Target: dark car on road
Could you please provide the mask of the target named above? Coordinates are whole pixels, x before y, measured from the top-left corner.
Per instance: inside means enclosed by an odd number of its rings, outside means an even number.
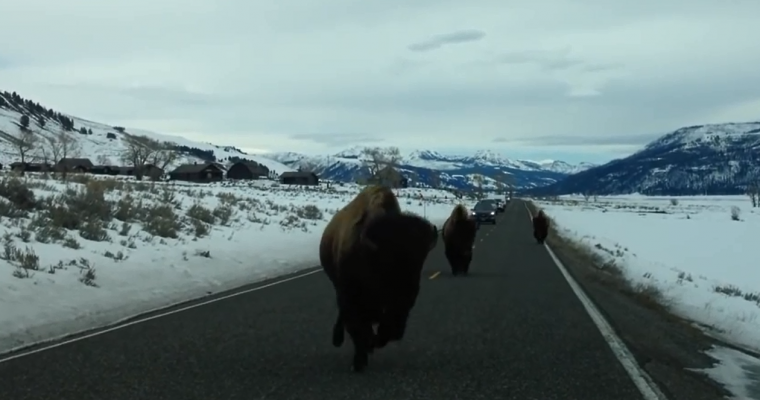
[[[481,202],[485,202],[492,203],[496,209],[497,214],[498,213],[506,211],[505,210],[505,205],[503,201],[504,200],[491,198],[492,199],[487,199],[481,200]]]
[[[478,223],[488,222],[496,225],[496,216],[497,210],[496,203],[492,201],[483,200],[476,203],[471,212],[473,217],[475,218]]]

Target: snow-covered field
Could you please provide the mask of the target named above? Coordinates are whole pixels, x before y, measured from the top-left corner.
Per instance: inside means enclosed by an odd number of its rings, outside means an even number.
[[[317,246],[322,229],[332,215],[359,191],[357,185],[306,187],[280,185],[271,181],[229,182],[202,185],[175,183],[147,182],[82,175],[70,175],[67,182],[28,173],[26,177],[0,176],[0,342],[0,352],[42,340],[114,322],[135,314],[318,264]],[[420,214],[439,224],[448,216],[455,201],[449,192],[402,188],[398,193],[403,209]]]
[[[659,289],[674,312],[697,323],[710,334],[731,343],[755,352],[760,352],[760,244],[760,208],[753,208],[748,196],[655,197],[631,195],[602,197],[585,199],[577,196],[564,196],[552,201],[534,200],[554,221],[561,234],[584,244],[616,266],[634,283]],[[723,353],[718,349],[713,354],[725,363],[731,363],[737,371],[744,369],[736,366],[737,357],[718,357]],[[755,360],[755,374],[760,375],[760,360]]]

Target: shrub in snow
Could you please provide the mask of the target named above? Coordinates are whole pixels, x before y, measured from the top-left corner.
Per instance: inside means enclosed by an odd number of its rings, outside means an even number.
[[[311,220],[319,220],[323,219],[323,213],[317,206],[313,205],[307,205],[297,209],[296,214],[299,218]]]
[[[739,207],[737,206],[732,206],[731,209],[731,219],[735,221],[740,221],[740,217],[741,211]]]

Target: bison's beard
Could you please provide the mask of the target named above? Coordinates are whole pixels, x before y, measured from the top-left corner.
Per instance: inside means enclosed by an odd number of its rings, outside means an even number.
[[[375,337],[375,348],[381,348],[385,346],[390,342],[399,341],[404,337],[406,328],[409,312],[405,310],[404,311],[396,310],[387,310],[384,313],[378,326],[377,333]]]

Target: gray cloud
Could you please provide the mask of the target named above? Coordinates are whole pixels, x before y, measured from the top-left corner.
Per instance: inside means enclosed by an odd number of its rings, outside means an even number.
[[[503,54],[497,58],[498,62],[506,64],[527,64],[529,63],[536,64],[545,69],[551,70],[564,69],[577,65],[584,64],[582,60],[569,56],[569,49],[558,51],[530,50],[514,52]]]
[[[517,142],[527,144],[531,146],[632,146],[644,145],[660,137],[664,133],[654,133],[652,134],[641,134],[619,135],[612,134],[604,136],[564,135],[550,135],[531,137],[503,138],[495,138],[492,142],[501,143]]]
[[[570,47],[559,50],[530,50],[510,52],[502,54],[496,57],[496,62],[500,64],[533,64],[546,71],[556,71],[576,67],[583,72],[602,72],[624,68],[624,65],[620,63],[590,63],[579,57],[572,56]]]
[[[376,143],[383,142],[382,138],[364,134],[338,133],[332,134],[295,134],[288,136],[292,139],[300,141],[308,141],[331,146],[348,146],[354,144]]]
[[[468,29],[466,30],[461,30],[435,36],[425,41],[415,43],[408,46],[408,49],[415,52],[425,52],[440,48],[443,46],[451,44],[457,44],[482,40],[487,35],[483,31],[472,29]]]
[[[196,92],[182,88],[158,85],[146,85],[142,86],[138,86],[121,89],[111,89],[139,100],[183,106],[200,106],[221,105],[226,100],[220,96]]]
[[[503,146],[509,152],[530,151],[535,158],[567,149],[581,155],[644,144],[649,138],[640,132],[664,132],[693,124],[756,119],[760,101],[760,42],[753,40],[760,1],[734,0],[730,8],[711,0],[693,0],[686,9],[678,2],[643,0],[610,6],[601,0],[537,0],[533,2],[478,1],[478,7],[451,0],[403,2],[399,0],[325,0],[313,3],[192,0],[114,0],[107,4],[90,0],[63,3],[50,0],[28,0],[3,11],[5,30],[26,32],[20,36],[0,36],[0,80],[6,87],[60,111],[109,124],[139,128],[249,148],[326,153],[353,143],[378,141],[403,147],[464,149]],[[452,31],[451,21],[478,21],[477,30]],[[452,51],[435,51],[448,44],[481,41]],[[432,32],[453,32],[408,46],[411,38],[425,38]],[[171,18],[179,7],[183,8],[183,19]],[[59,29],[64,15],[69,28]]]

